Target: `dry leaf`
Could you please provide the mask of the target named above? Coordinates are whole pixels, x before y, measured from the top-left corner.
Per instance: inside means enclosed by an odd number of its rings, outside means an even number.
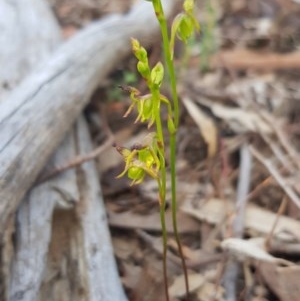
[[[275,263],[279,263],[288,265],[292,264],[292,263],[282,259],[273,256],[268,253],[263,249],[263,245],[256,240],[246,240],[238,238],[229,238],[222,241],[221,247],[231,255],[237,260],[243,262],[248,259],[258,261]]]
[[[199,290],[197,292],[197,296],[199,301],[208,301],[215,300],[222,301],[224,300],[223,296],[225,291],[223,287],[220,286],[216,287],[217,286],[213,283],[207,282],[202,286],[201,286]]]
[[[181,208],[182,211],[189,214],[202,221],[204,221],[210,224],[219,224],[225,217],[229,213],[234,213],[234,205],[233,203],[218,199],[211,199],[204,204],[201,208],[195,208],[191,202],[186,201]],[[266,235],[270,233],[276,219],[277,214],[249,203],[246,207],[245,218],[245,227],[249,232],[262,234]],[[295,237],[298,237],[300,230],[300,222],[286,216],[281,216],[274,231],[274,237],[283,241],[294,241]]]
[[[169,291],[170,297],[177,297],[181,298],[181,297],[185,296],[186,291],[185,290],[185,284],[184,275],[177,276],[173,283],[169,288]],[[205,277],[200,274],[190,274],[188,275],[189,283],[189,288],[190,292],[194,292],[195,291],[205,283]]]
[[[189,98],[185,96],[182,100],[187,110],[197,125],[205,142],[206,142],[208,149],[208,157],[210,158],[216,155],[218,144],[218,132],[215,124],[212,118],[210,117],[198,106]]]
[[[122,213],[115,213],[109,210],[109,222],[110,226],[122,228],[139,229],[157,231],[161,231],[161,226],[160,221],[159,212],[145,215],[141,215],[135,214],[129,211]],[[183,233],[198,232],[199,230],[199,223],[187,215],[179,212],[177,216],[177,221],[179,226],[178,229],[179,233]],[[173,232],[173,229],[171,217],[171,213],[169,210],[166,214],[167,230],[169,233]]]
[[[122,284],[128,289],[129,289],[133,290],[137,285],[137,283],[142,272],[142,267],[140,266],[135,265],[132,263],[127,263],[126,261],[122,261],[122,268],[124,276],[122,278]]]
[[[147,301],[151,300],[160,301],[165,301],[164,282],[163,278],[163,274],[161,271],[161,262],[152,260],[154,259],[147,258],[146,262],[144,265],[143,270],[140,274],[138,278],[137,284],[133,291],[133,301]]]
[[[258,267],[261,275],[262,275],[264,280],[272,291],[278,296],[281,301],[299,301],[300,291],[300,266],[295,266],[281,267],[271,263],[263,263]]]
[[[221,119],[228,123],[232,130],[237,133],[254,132],[269,134],[273,132],[272,128],[268,124],[258,113],[253,112],[244,110],[240,108],[234,108],[225,106],[218,103],[212,102],[208,100],[200,99],[199,98],[198,102],[203,105],[209,108],[216,117]]]

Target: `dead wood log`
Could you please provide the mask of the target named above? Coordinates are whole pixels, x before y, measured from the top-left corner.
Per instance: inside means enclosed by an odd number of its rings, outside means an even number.
[[[20,0],[13,4],[6,1],[0,2],[0,26],[1,30],[0,41],[1,46],[0,51],[0,104],[4,101],[14,87],[18,85],[23,78],[36,67],[37,63],[44,60],[49,57],[50,52],[59,45],[61,38],[60,29],[53,15],[47,2],[38,0]],[[14,216],[11,216],[10,221],[2,231],[3,235],[0,241],[0,300],[8,300],[8,290],[12,277],[11,267],[13,263],[18,266],[16,256],[20,257],[18,253],[21,250],[15,250],[17,255],[14,255],[14,246],[12,238],[13,233],[20,248],[25,246],[17,240],[21,237],[21,241],[26,243],[30,241],[29,237],[36,237],[35,232],[31,232],[28,223],[29,219],[24,223],[20,225],[20,229],[25,232],[19,233],[15,228]],[[54,204],[50,202],[47,207],[32,207],[35,211],[35,217],[43,217],[46,222],[50,223],[49,230],[51,226],[51,208]],[[27,262],[35,261],[35,267],[40,266],[40,259],[45,257],[38,258],[32,255],[41,252],[41,248],[38,248],[38,252],[34,252],[28,253],[28,249],[24,248]],[[27,272],[27,275],[39,274],[38,269],[30,270],[28,265],[22,270]],[[47,239],[47,233],[43,231],[44,235],[39,237],[38,242],[42,241],[41,237]],[[21,216],[24,216],[23,209],[20,209]],[[39,227],[34,231],[42,231]],[[18,279],[23,282],[25,277]],[[49,198],[49,192],[44,195]],[[42,22],[43,30],[39,27]]]
[[[54,179],[38,186],[31,190],[26,200],[22,203],[17,215],[16,255],[13,261],[8,300],[15,301],[53,301],[57,300],[88,301],[106,300],[111,301],[127,301],[120,282],[114,257],[97,173],[95,163],[91,161],[85,163],[74,170],[70,170],[60,175]],[[84,118],[80,118],[53,157],[51,162],[61,163],[77,155],[91,151],[92,145]]]
[[[0,229],[0,233],[8,225],[9,217],[15,212],[18,205],[23,197],[35,180],[38,174],[84,107],[95,89],[113,67],[130,52],[130,37],[133,36],[139,39],[143,43],[149,43],[157,30],[157,24],[150,3],[144,1],[133,9],[129,14],[122,16],[112,16],[90,26],[60,47],[47,62],[43,64],[29,76],[6,98],[0,104]],[[171,12],[177,1],[171,0],[165,0],[165,8],[168,16]]]
[[[57,47],[60,40],[60,30],[57,22],[47,22],[53,19],[52,13],[48,3],[44,1],[34,0],[30,0],[30,4],[25,0],[19,0],[15,2],[9,1],[0,1],[0,26],[1,30],[0,39],[0,43],[1,47],[0,52],[0,99],[3,101],[15,86],[36,67],[37,63],[49,56],[50,51]]]
[[[7,262],[0,262],[5,266],[2,281],[5,287],[1,300],[113,300],[126,300],[120,285],[113,256],[101,195],[94,164],[91,162],[79,169],[69,171],[55,179],[36,187],[29,192],[18,211],[15,233],[15,256],[11,256],[12,247],[11,238],[13,223],[4,231],[5,243],[3,252],[6,256]],[[27,30],[32,34],[37,27],[32,25],[43,23],[50,30],[37,43],[30,45],[31,50],[27,52],[20,52],[16,62],[7,74],[2,74],[0,82],[5,83],[2,87],[11,89],[27,72],[34,67],[39,58],[42,60],[59,40],[55,22],[48,22],[49,15],[46,6],[42,1],[31,0],[18,2],[14,9],[19,11],[19,19],[13,21],[27,20],[23,14],[38,17],[34,22],[24,22],[20,30]],[[77,154],[91,151],[91,144],[84,120],[80,120],[65,140],[53,157],[51,161],[54,165],[63,163]],[[24,37],[30,38],[36,35],[21,34],[17,36],[22,39],[22,43],[18,41],[13,45],[25,45],[29,42]],[[7,56],[0,56],[7,58],[3,62],[2,67],[8,64]],[[66,209],[54,210],[62,206]],[[40,16],[43,16],[43,22],[39,21]],[[11,28],[18,29],[15,24]],[[8,266],[12,266],[11,274]],[[26,10],[21,9],[25,4]],[[21,69],[22,73],[17,72]]]
[[[70,170],[47,182],[32,189],[19,208],[17,215],[15,246],[15,255],[12,261],[12,269],[10,277],[7,300],[29,301],[82,300],[106,300],[111,301],[118,300],[123,301],[127,300],[122,289],[113,255],[112,247],[95,164],[91,161],[74,170]],[[75,156],[92,151],[92,145],[85,121],[81,118],[56,152],[51,161],[49,167],[68,161]]]
[[[65,205],[65,208],[72,207],[71,204],[63,204],[66,203],[59,191],[64,191],[74,200],[79,199],[79,196],[76,183],[76,176],[74,171],[70,170],[56,178],[40,185],[32,189],[26,196],[18,210],[16,215],[14,253],[10,263],[11,269],[3,276],[9,279],[5,287],[6,295],[6,300],[14,301],[15,300],[23,301],[28,300],[44,300],[38,297],[43,280],[43,276],[47,271],[46,267],[49,250],[49,245],[53,239],[53,229],[55,226],[53,219],[53,213],[55,208]],[[74,143],[71,135],[67,135],[63,142],[55,153],[48,165],[49,167],[67,160],[76,154],[74,150]],[[67,231],[63,226],[60,230],[65,233]],[[49,281],[45,280],[45,284],[49,286]],[[6,250],[8,249],[6,244]]]

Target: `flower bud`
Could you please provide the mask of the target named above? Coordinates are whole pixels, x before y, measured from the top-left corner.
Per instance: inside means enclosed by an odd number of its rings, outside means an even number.
[[[159,87],[160,87],[161,84],[163,79],[164,73],[164,68],[161,62],[158,62],[154,67],[151,72],[151,82],[154,86]]]
[[[140,44],[138,40],[137,39],[131,38],[131,41],[132,49],[134,53],[140,49]]]
[[[151,97],[144,99],[143,114],[146,120],[150,118],[153,110],[153,102],[152,97]]]
[[[185,15],[184,15],[181,20],[178,30],[178,35],[181,40],[185,43],[186,43],[188,39],[192,34],[194,29],[193,24],[193,22],[191,18]]]
[[[169,115],[167,122],[168,129],[170,134],[174,134],[176,133],[176,129],[173,121],[171,117]]]
[[[138,61],[137,65],[137,69],[140,74],[145,78],[147,79],[149,77],[150,71],[148,64],[149,63],[145,63],[141,61]]]
[[[147,52],[145,48],[140,45],[139,41],[133,38],[131,38],[132,49],[134,54],[138,60],[144,62],[144,63],[148,63],[147,54]]]
[[[194,9],[194,0],[185,0],[184,5],[183,3],[183,7],[186,13],[187,12],[188,14],[192,14]]]

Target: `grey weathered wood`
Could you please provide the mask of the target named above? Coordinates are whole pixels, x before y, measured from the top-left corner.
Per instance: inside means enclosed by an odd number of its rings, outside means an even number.
[[[4,99],[10,92],[37,64],[43,58],[48,57],[49,53],[57,46],[60,39],[59,28],[57,22],[47,22],[53,18],[48,2],[37,0],[30,0],[29,5],[27,0],[19,0],[17,1],[7,0],[5,1],[0,1],[0,43],[1,47],[0,66],[0,99]],[[45,21],[41,25],[41,20]]]
[[[53,237],[50,247],[47,271],[44,282],[46,283],[40,292],[40,300],[51,301],[60,300],[117,301],[121,301],[126,300],[123,292],[120,288],[120,281],[117,272],[116,264],[113,257],[113,252],[108,229],[106,215],[103,204],[101,194],[96,168],[94,162],[88,162],[76,168],[76,174],[79,199],[75,198],[74,207],[68,210],[57,210],[53,220]],[[80,118],[73,130],[74,143],[76,144],[78,153],[86,153],[90,151],[92,147],[87,127],[84,120]],[[62,231],[63,228],[70,235],[65,235]],[[70,295],[66,294],[66,290],[70,292]],[[61,275],[58,280],[56,275]],[[55,285],[51,284],[55,281]],[[75,194],[72,194],[72,199]]]
[[[47,182],[31,189],[23,201],[16,215],[16,229],[6,228],[4,232],[6,239],[1,249],[2,255],[11,261],[5,263],[1,261],[2,276],[0,281],[5,287],[0,300],[20,300],[24,301],[45,300],[126,300],[119,279],[109,235],[102,198],[94,163],[90,162],[82,167],[81,178],[80,182],[76,170],[70,170]],[[82,118],[67,136],[53,156],[48,166],[50,168],[69,161],[73,156],[92,151],[92,146],[85,122]],[[39,5],[35,5],[36,0],[27,0],[26,10],[22,11],[22,1],[10,9],[17,10],[20,18],[24,18],[23,13],[39,16],[49,30],[49,36],[36,43],[36,48],[52,50],[46,46],[52,43],[54,36],[59,40],[59,30],[56,23],[50,14],[40,14],[43,1],[39,0]],[[53,269],[57,260],[56,253],[61,253],[59,249],[65,250],[66,241],[56,240],[57,234],[66,231],[66,220],[51,218],[64,207],[64,217],[76,216],[74,223],[68,225],[70,234],[68,239],[72,242],[69,246],[70,250],[66,252],[62,262]],[[31,55],[25,52],[18,52],[18,62],[26,62],[26,68],[20,63],[20,67],[24,67],[24,71],[34,69],[34,61],[30,61]],[[58,279],[56,275],[64,272],[61,268],[66,266],[65,262],[77,263],[78,269],[72,268],[72,273]],[[27,31],[35,30],[30,22],[22,26],[23,34],[17,38],[23,39]],[[1,76],[0,80],[10,83],[10,76],[19,68],[16,63],[8,76]],[[7,58],[3,62],[2,68],[8,65],[11,58],[9,53],[2,55]],[[11,234],[15,231],[14,256],[12,253]],[[40,50],[40,60],[46,59],[47,52]],[[32,53],[37,61],[39,56],[31,44]],[[50,247],[54,245],[59,246],[54,250]],[[8,27],[6,34],[13,28]],[[69,294],[65,294],[69,289]]]
[[[19,203],[34,181],[40,171],[72,125],[79,114],[88,101],[92,93],[105,77],[110,70],[116,66],[117,62],[130,52],[130,44],[129,40],[131,36],[138,38],[143,43],[148,43],[157,30],[157,25],[150,2],[142,2],[130,13],[124,16],[112,16],[90,26],[78,34],[58,49],[49,60],[38,68],[29,76],[6,98],[0,104],[0,230],[0,235],[8,222],[9,216],[14,213]],[[171,12],[177,1],[171,0],[166,0],[165,5],[167,16]]]
[[[52,217],[55,207],[63,203],[63,199],[59,192],[60,190],[65,191],[75,200],[79,198],[76,182],[76,176],[74,171],[70,170],[56,178],[40,185],[30,190],[21,204],[16,215],[15,244],[15,253],[12,259],[11,266],[11,273],[5,276],[10,279],[9,284],[6,288],[8,296],[5,300],[16,301],[32,301],[37,300],[38,295],[46,268],[47,260],[52,234]],[[52,158],[49,166],[61,163],[75,155],[74,146],[71,135],[67,135],[63,142]]]
[[[8,297],[1,296],[1,300],[54,300],[126,300],[121,287],[114,260],[100,189],[94,164],[90,162],[75,170],[71,170],[50,181],[36,187],[29,192],[18,210],[15,233],[15,254],[7,265],[12,267],[11,273],[2,274],[2,281],[10,280],[6,282]],[[22,29],[24,33],[17,37],[26,44],[24,37],[34,37],[35,35],[23,34],[27,31],[34,32],[33,25],[41,23],[49,29],[48,34],[39,39],[40,43],[35,48],[33,43],[30,52],[18,52],[20,65],[15,64],[13,69],[5,76],[0,77],[0,81],[7,82],[11,88],[21,79],[21,75],[14,80],[11,74],[18,75],[17,69],[23,67],[22,71],[25,75],[27,70],[33,69],[38,58],[43,59],[53,47],[53,41],[59,41],[58,29],[40,0],[35,6],[36,0],[26,0],[26,11],[20,10],[25,1],[18,2],[14,9],[19,9],[19,19],[27,19],[22,14],[31,15],[35,12],[37,17],[34,22],[23,22]],[[76,154],[80,154],[91,151],[92,147],[85,122],[81,119],[63,142],[51,160],[52,165],[63,163],[71,159]],[[12,251],[11,242],[11,234],[13,229],[6,228],[4,233],[7,238],[4,248],[4,252],[8,253]],[[4,59],[2,67],[7,65],[9,61]],[[44,15],[37,12],[44,9]],[[43,21],[38,22],[38,17],[42,17]],[[61,234],[67,232],[67,236]]]
[[[53,15],[47,2],[39,0],[21,0],[17,1],[0,1],[0,66],[0,104],[4,101],[14,87],[19,84],[21,80],[33,70],[39,62],[45,60],[53,49],[59,45],[61,38],[60,29]],[[19,228],[15,230],[15,224],[14,215],[11,216],[10,221],[2,231],[3,236],[0,242],[0,300],[9,300],[8,297],[9,286],[16,280],[24,283],[26,278],[32,280],[31,275],[38,276],[43,269],[41,262],[44,258],[45,253],[47,249],[47,239],[50,235],[52,208],[51,196],[48,192],[43,194],[43,199],[51,202],[46,206],[39,206],[41,199],[36,199],[35,206],[31,206],[27,216],[24,208],[19,210],[18,220],[22,217],[29,217],[22,222],[18,222]],[[19,278],[14,277],[14,273],[11,269],[13,264],[20,271]],[[33,240],[37,248],[33,252],[32,248],[26,248]],[[18,260],[28,263],[22,266]],[[13,241],[17,242],[18,247],[12,244]],[[12,240],[13,233],[17,239]],[[39,27],[43,23],[43,30]],[[45,224],[49,227],[45,231]],[[42,216],[44,220],[40,223]],[[25,286],[22,291],[25,293]],[[37,226],[35,230],[31,228]],[[30,265],[34,262],[34,266]]]
[[[95,163],[91,161],[60,175],[56,178],[32,189],[18,211],[17,218],[16,256],[13,261],[8,300],[15,301],[48,301],[65,300],[80,301],[84,300],[91,301],[103,300],[108,301],[126,301],[115,263],[104,206]],[[67,161],[76,155],[87,153],[92,150],[92,144],[84,118],[80,118],[53,157],[51,161],[57,164]]]

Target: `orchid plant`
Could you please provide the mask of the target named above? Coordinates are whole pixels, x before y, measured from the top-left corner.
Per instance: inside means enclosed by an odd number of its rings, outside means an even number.
[[[159,23],[162,36],[164,56],[166,65],[166,69],[169,75],[172,95],[172,101],[162,94],[160,90],[164,77],[164,66],[160,61],[151,68],[148,61],[148,54],[146,49],[140,45],[139,41],[135,39],[131,39],[133,53],[137,59],[137,70],[144,79],[147,85],[149,92],[144,95],[136,88],[128,86],[121,88],[129,93],[132,103],[124,116],[128,116],[135,107],[138,114],[135,122],[144,122],[148,123],[148,130],[155,124],[155,131],[149,133],[142,143],[135,144],[129,149],[121,146],[115,145],[116,149],[122,156],[125,163],[125,167],[122,173],[117,178],[127,175],[133,185],[142,183],[147,175],[157,181],[159,193],[158,197],[160,208],[160,215],[163,238],[163,266],[166,300],[169,301],[166,258],[167,252],[167,236],[165,216],[166,198],[166,186],[167,172],[166,174],[165,142],[161,117],[161,106],[166,105],[168,114],[167,119],[167,126],[170,138],[170,156],[171,178],[172,206],[172,215],[173,229],[182,263],[185,278],[186,294],[188,299],[189,289],[187,271],[180,241],[177,224],[176,175],[176,132],[178,127],[179,117],[179,107],[175,71],[173,57],[176,36],[185,43],[195,30],[200,30],[199,25],[194,15],[194,0],[185,0],[183,4],[183,9],[181,13],[177,15],[173,21],[170,33],[169,32],[161,0],[145,0],[152,2],[153,8],[157,19]]]

